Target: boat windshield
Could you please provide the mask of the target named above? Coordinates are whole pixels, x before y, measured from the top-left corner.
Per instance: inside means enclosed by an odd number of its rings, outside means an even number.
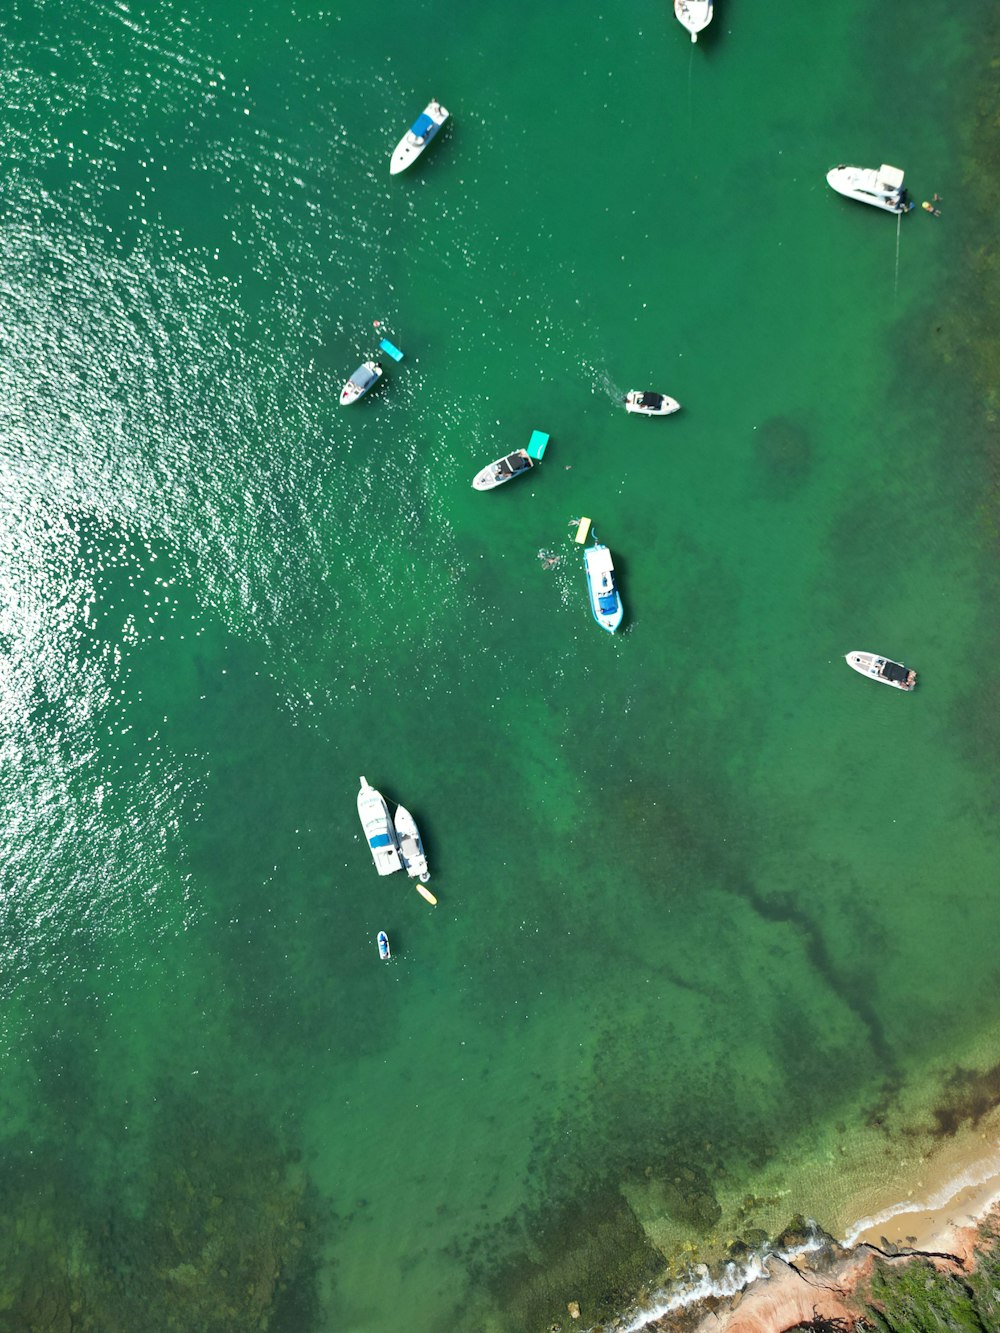
[[[642,393],[641,406],[652,408],[659,408],[662,404],[663,396],[659,394],[650,392]]]
[[[366,367],[362,366],[351,376],[351,382],[357,386],[362,391],[368,388],[374,382],[377,377],[373,372],[369,371]]]

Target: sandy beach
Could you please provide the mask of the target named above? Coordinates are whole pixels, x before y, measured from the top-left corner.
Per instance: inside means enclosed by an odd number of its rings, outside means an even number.
[[[826,1243],[783,1257],[776,1254],[766,1257],[763,1274],[730,1297],[715,1297],[665,1313],[639,1327],[664,1333],[783,1333],[815,1318],[846,1320],[849,1327],[860,1314],[857,1297],[871,1276],[877,1258],[894,1267],[918,1258],[928,1259],[943,1272],[968,1273],[973,1266],[983,1223],[1000,1221],[1000,1138],[995,1110],[974,1129],[954,1136],[924,1158],[905,1200],[868,1198],[863,1203],[871,1209],[840,1243],[831,1237]]]

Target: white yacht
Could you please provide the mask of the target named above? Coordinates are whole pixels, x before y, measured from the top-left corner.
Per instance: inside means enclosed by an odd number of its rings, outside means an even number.
[[[625,395],[624,404],[626,411],[651,416],[659,416],[668,415],[678,411],[681,405],[678,401],[666,395],[655,392],[630,391]]]
[[[390,174],[397,174],[410,166],[424,150],[449,117],[449,112],[436,99],[432,99],[398,144],[392,156],[390,166]]]
[[[525,474],[535,465],[527,450],[519,449],[481,469],[474,478],[472,484],[473,488],[482,491],[492,489],[507,482],[515,477]]]
[[[692,42],[697,42],[699,33],[705,29],[711,21],[713,16],[713,0],[674,0],[675,16],[690,34]]]
[[[910,692],[915,687],[917,672],[891,660],[871,653],[854,651],[845,655],[845,660],[857,672],[875,680]]]
[[[828,171],[826,178],[829,185],[836,191],[845,196],[890,212],[899,214],[909,211],[913,206],[903,185],[904,172],[887,164],[882,164],[878,169],[866,168],[841,164]]]
[[[409,876],[426,883],[430,877],[426,858],[417,826],[409,811],[398,804],[395,816],[395,833],[401,861]]]
[[[610,550],[602,544],[596,543],[584,550],[584,561],[588,584],[588,591],[593,615],[598,624],[609,632],[614,633],[623,621],[623,605],[614,579],[614,568]]]
[[[358,813],[370,851],[379,875],[387,875],[404,868],[397,847],[393,825],[385,799],[379,791],[369,785],[365,776],[360,777],[361,786],[357,799]]]

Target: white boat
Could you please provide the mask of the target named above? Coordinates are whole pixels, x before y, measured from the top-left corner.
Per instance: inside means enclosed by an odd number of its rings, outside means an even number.
[[[432,99],[406,133],[393,152],[390,165],[390,174],[397,174],[411,165],[432,140],[449,117],[449,112],[436,99]]]
[[[878,170],[841,164],[828,171],[826,178],[829,185],[842,195],[893,213],[904,213],[913,208],[903,184],[904,174],[901,170],[886,164],[881,165]]]
[[[507,482],[515,477],[526,474],[535,464],[525,449],[519,449],[487,466],[477,473],[472,483],[473,488],[482,491],[492,489]]]
[[[692,42],[697,42],[698,34],[706,28],[713,18],[713,0],[674,0],[675,16],[690,34]]]
[[[853,651],[845,655],[845,659],[854,670],[870,678],[906,691],[910,691],[915,687],[917,672],[891,660],[871,653]]]
[[[391,957],[391,953],[388,938],[385,931],[379,931],[377,935],[377,942],[380,958],[388,961]]]
[[[601,627],[612,633],[621,625],[623,617],[623,606],[614,578],[614,568],[610,550],[602,544],[594,544],[584,550],[584,563],[587,576],[589,597],[594,618]]]
[[[409,876],[426,883],[430,877],[426,858],[417,826],[411,814],[400,804],[395,811],[395,833],[401,861]]]
[[[404,868],[396,844],[394,829],[387,805],[381,793],[369,785],[365,776],[360,777],[361,786],[357,799],[358,813],[366,839],[379,875],[387,875]]]
[[[674,399],[666,395],[654,392],[630,391],[625,396],[624,404],[626,411],[651,416],[662,416],[671,414],[679,410],[681,405]]]
[[[355,402],[366,394],[374,385],[383,374],[383,369],[378,363],[371,361],[366,361],[354,372],[344,385],[340,398],[340,405],[347,405]]]

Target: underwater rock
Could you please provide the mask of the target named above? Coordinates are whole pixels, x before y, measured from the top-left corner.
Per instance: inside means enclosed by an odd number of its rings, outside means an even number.
[[[758,426],[754,433],[754,453],[760,483],[769,494],[777,498],[787,498],[798,493],[809,480],[814,466],[814,452],[809,433],[803,426],[785,415],[770,418]]]

